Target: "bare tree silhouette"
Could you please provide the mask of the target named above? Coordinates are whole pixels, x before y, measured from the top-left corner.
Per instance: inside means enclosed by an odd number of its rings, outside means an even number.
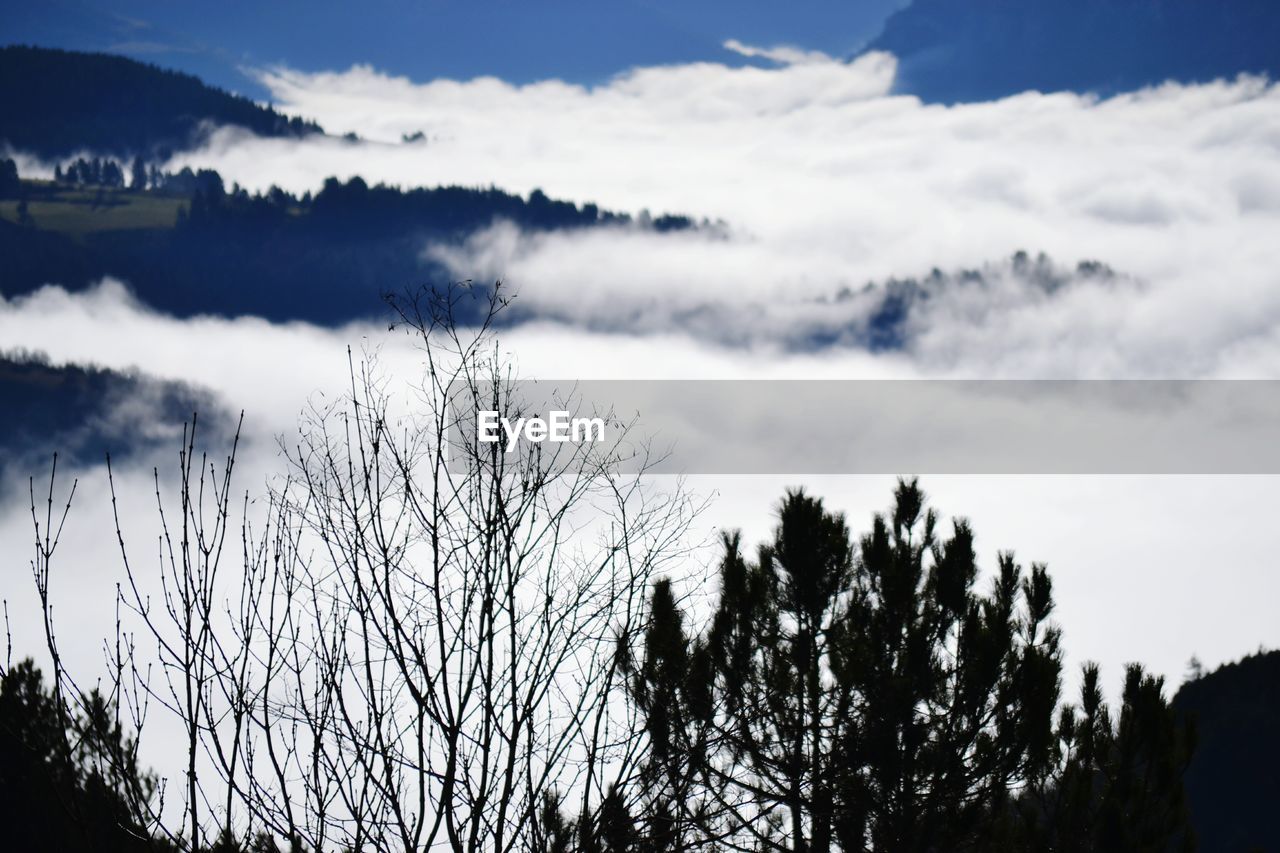
[[[308,410],[295,441],[284,446],[290,472],[260,506],[233,496],[239,429],[225,458],[215,461],[198,450],[195,420],[185,432],[174,489],[154,473],[160,534],[154,571],[135,562],[119,513],[115,527],[124,571],[115,641],[107,643],[114,707],[127,709],[130,728],[140,734],[156,706],[180,726],[184,755],[180,823],[160,793],[135,797],[140,819],[165,843],[188,850],[266,848],[377,850],[523,850],[546,846],[545,801],[572,798],[583,815],[599,810],[612,784],[631,775],[639,756],[639,716],[616,689],[622,676],[616,650],[643,630],[652,578],[686,553],[686,533],[698,506],[678,487],[661,490],[620,469],[631,443],[534,445],[509,453],[456,427],[480,408],[512,413],[520,406],[512,368],[500,355],[492,337],[493,319],[507,302],[500,285],[483,293],[459,286],[392,300],[401,327],[416,338],[425,369],[409,403],[393,394],[375,356],[351,360],[350,390],[342,399]],[[47,580],[56,534],[38,549],[37,574],[59,696],[79,694],[58,657]],[[458,319],[463,300],[481,299],[481,323],[465,328]]]

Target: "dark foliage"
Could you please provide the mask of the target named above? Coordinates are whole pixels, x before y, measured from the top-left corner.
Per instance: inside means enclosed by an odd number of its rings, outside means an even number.
[[[130,804],[139,798],[145,801],[154,794],[155,780],[139,769],[133,756],[132,745],[114,718],[113,709],[101,695],[92,693],[87,707],[73,713],[60,708],[53,694],[45,689],[40,671],[27,659],[0,675],[0,823],[4,848],[16,851],[55,850],[138,851],[166,849],[152,841]]]
[[[1046,771],[1052,760],[1052,716],[1057,702],[1060,661],[1057,630],[1047,623],[1052,607],[1051,584],[1042,566],[1027,572],[1003,554],[991,592],[979,594],[972,531],[961,521],[945,536],[915,483],[902,483],[891,516],[877,516],[857,548],[842,516],[827,513],[821,502],[797,492],[784,499],[774,540],[751,562],[742,557],[738,536],[726,536],[719,601],[708,631],[691,637],[667,586],[655,589],[652,624],[634,666],[633,696],[646,715],[652,758],[640,803],[652,836],[664,835],[660,849],[707,843],[721,835],[799,850],[982,850],[991,842],[992,815],[1003,813],[1016,786]]]
[[[979,592],[973,532],[962,520],[945,535],[915,482],[902,482],[889,515],[874,517],[871,531],[856,546],[843,518],[800,491],[785,497],[773,540],[748,561],[736,534],[725,536],[719,597],[706,630],[695,631],[668,581],[654,587],[649,626],[638,648],[620,647],[632,698],[645,720],[647,760],[641,777],[596,814],[556,825],[585,849],[620,851],[735,849],[934,851],[989,850],[1169,850],[1188,841],[1180,778],[1192,744],[1162,695],[1162,683],[1133,666],[1128,672],[1120,715],[1114,726],[1097,687],[1097,669],[1089,669],[1081,709],[1058,709],[1061,659],[1049,574],[1040,564],[1025,572],[1009,553],[1000,555],[989,592]]]
[[[983,101],[1027,91],[1094,91],[1105,95],[1171,80],[1194,82],[1233,77],[1242,72],[1280,75],[1280,7],[1271,0],[1127,0],[1037,0],[916,0],[892,16],[868,49],[893,51],[900,59],[897,89],[935,102]]]
[[[285,115],[241,97],[207,86],[196,77],[117,56],[22,46],[0,47],[0,142],[45,157],[59,157],[84,149],[122,157],[141,155],[164,157],[197,144],[207,124],[240,126],[261,136],[300,136],[321,132],[318,125]]]
[[[1179,719],[1163,692],[1163,679],[1149,675],[1137,664],[1127,668],[1119,716],[1114,718],[1103,697],[1096,665],[1084,667],[1079,705],[1063,708],[1057,733],[1061,756],[1051,775],[1035,781],[1017,803],[1018,817],[1013,826],[1014,849],[1090,853],[1153,853],[1195,849],[1184,790],[1184,775],[1195,745],[1194,728]]]
[[[59,182],[116,189],[123,187],[125,182],[124,173],[119,164],[110,159],[104,160],[96,157],[91,159],[80,158],[74,161],[64,170],[60,164],[55,168],[55,180]]]
[[[207,170],[162,174],[138,165],[131,173],[147,172],[147,192],[123,191],[123,170],[100,160],[77,160],[59,172],[65,182],[96,184],[109,177],[111,184],[90,201],[80,202],[88,219],[96,209],[142,200],[151,195],[189,199],[173,227],[63,233],[37,229],[18,229],[15,223],[0,221],[0,295],[14,296],[54,281],[76,290],[109,275],[125,280],[146,304],[182,316],[203,313],[226,315],[252,314],[274,320],[299,319],[328,324],[374,315],[384,293],[416,288],[422,281],[447,278],[447,270],[423,255],[428,242],[456,243],[501,219],[531,231],[628,224],[632,217],[552,198],[536,189],[526,198],[494,188],[437,187],[405,190],[382,185],[370,186],[358,176],[345,182],[330,177],[319,192],[298,197],[277,189],[255,195],[237,187],[227,189],[218,173]],[[673,231],[695,226],[688,217],[667,215],[648,221],[654,231]],[[33,199],[57,199],[58,186],[27,183],[24,191]]]
[[[127,736],[111,702],[94,690],[78,709],[61,704],[54,690],[44,686],[41,672],[29,658],[8,669],[0,668],[0,828],[0,848],[15,851],[92,851],[96,853],[172,853],[190,848],[184,841],[172,839],[148,825],[159,801],[157,778],[137,764],[136,742]],[[242,839],[225,834],[210,846],[199,848],[208,853],[283,853],[279,842],[264,833]],[[284,848],[301,853],[300,846]]]
[[[22,186],[16,163],[12,159],[4,158],[0,160],[0,199],[16,197],[20,194]]]
[[[1186,787],[1200,848],[1208,853],[1280,850],[1280,821],[1276,820],[1280,797],[1280,651],[1255,654],[1183,684],[1172,701],[1176,710],[1196,724],[1198,747],[1186,775]]]

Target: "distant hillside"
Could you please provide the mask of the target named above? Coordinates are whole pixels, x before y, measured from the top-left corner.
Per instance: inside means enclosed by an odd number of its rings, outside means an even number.
[[[194,145],[206,123],[241,126],[261,136],[298,136],[322,132],[316,124],[289,117],[245,98],[208,86],[195,77],[118,56],[19,46],[0,47],[0,144],[53,159],[84,150],[121,157],[161,157]]]
[[[949,102],[986,100],[1032,90],[1113,93],[1171,80],[1193,82],[1234,77],[1242,71],[1280,77],[1280,4],[1272,0],[965,0],[916,0],[889,18],[882,33],[866,49],[892,51],[900,60],[897,89],[932,101]]]
[[[302,319],[327,325],[379,314],[384,308],[380,295],[445,281],[450,273],[423,253],[430,243],[458,244],[501,219],[533,232],[626,225],[661,232],[697,227],[689,217],[668,215],[634,221],[627,215],[551,198],[536,189],[525,198],[493,188],[440,187],[407,189],[369,185],[358,177],[345,182],[329,178],[320,191],[298,197],[276,189],[258,196],[225,184],[214,170],[161,174],[152,169],[125,189],[121,165],[97,159],[72,163],[58,182],[21,180],[11,161],[0,160],[0,295],[12,298],[52,282],[77,290],[110,275],[124,280],[147,305],[175,314],[257,315],[274,320]]]
[[[218,427],[211,434],[227,433],[234,423],[209,392],[184,384],[164,381],[147,376],[92,367],[51,365],[38,355],[0,352],[0,397],[4,402],[5,417],[0,418],[0,499],[6,487],[25,488],[26,477],[42,469],[46,471],[51,455],[57,451],[61,463],[90,464],[101,462],[108,451],[118,459],[175,441],[181,434],[182,424],[198,411],[201,422]]]
[[[1174,708],[1196,720],[1198,744],[1185,782],[1200,850],[1204,853],[1243,853],[1280,850],[1280,720],[1280,650],[1250,656],[1183,685],[1173,700]]]

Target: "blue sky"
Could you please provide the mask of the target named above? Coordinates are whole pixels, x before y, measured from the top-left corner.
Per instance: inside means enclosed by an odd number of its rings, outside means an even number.
[[[344,69],[360,62],[416,80],[494,75],[516,83],[551,78],[594,84],[632,66],[710,60],[734,64],[749,61],[722,48],[723,41],[732,38],[755,45],[790,44],[847,56],[876,34],[884,20],[904,0],[796,0],[786,3],[749,3],[731,0],[542,0],[368,0],[359,4],[317,0],[229,0],[217,4],[187,0],[43,0],[37,3],[8,3],[0,34],[0,42],[115,52],[194,73],[215,84],[261,98],[265,94],[239,68],[280,64],[307,71]]]

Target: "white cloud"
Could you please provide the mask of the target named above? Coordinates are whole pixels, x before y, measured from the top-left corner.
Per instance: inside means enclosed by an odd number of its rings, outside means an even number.
[[[359,349],[373,329],[364,325],[331,331],[299,323],[274,325],[258,318],[196,317],[182,321],[140,305],[121,282],[109,279],[82,293],[72,294],[58,286],[48,286],[26,296],[0,301],[0,339],[6,348],[45,352],[54,364],[91,364],[119,370],[137,369],[159,379],[183,381],[214,391],[232,410],[247,409],[251,434],[269,434],[290,429],[312,390],[332,388],[345,371],[347,342]]]
[[[454,183],[531,190],[628,211],[678,212],[725,221],[723,231],[667,237],[621,230],[536,235],[498,226],[464,245],[429,247],[461,279],[501,275],[517,288],[524,308],[590,327],[682,330],[701,338],[714,326],[735,342],[790,336],[834,294],[875,280],[997,265],[1019,249],[1047,253],[1060,264],[1101,259],[1137,285],[1117,289],[1073,288],[1053,300],[1004,290],[976,322],[965,305],[937,307],[911,352],[920,369],[986,375],[1272,375],[1280,309],[1274,234],[1280,223],[1280,88],[1252,78],[1193,86],[1168,85],[1100,101],[1086,95],[1029,93],[995,102],[945,107],[889,95],[895,60],[881,53],[847,64],[828,57],[776,55],[778,68],[732,68],[712,63],[635,69],[593,89],[552,81],[517,87],[492,78],[417,84],[361,66],[342,73],[265,72],[262,78],[284,108],[316,118],[335,132],[356,131],[371,142],[254,140],[226,131],[174,164],[213,165],[248,187],[314,188],[329,174],[411,185]],[[399,138],[423,130],[427,142],[400,145]]]
[[[810,63],[823,63],[831,61],[831,57],[819,51],[810,51],[787,45],[768,47],[762,47],[745,44],[737,39],[728,39],[722,44],[725,49],[745,57],[765,59],[775,63],[786,65]]]
[[[1261,643],[1280,645],[1271,613],[1278,582],[1271,565],[1276,543],[1266,532],[1275,477],[934,477],[923,480],[942,510],[974,519],[984,566],[992,566],[996,549],[1015,548],[1023,559],[1048,561],[1053,569],[1070,660],[1099,659],[1116,679],[1123,663],[1138,658],[1175,678],[1192,652],[1211,664],[1248,652]],[[370,324],[331,330],[300,324],[272,324],[254,318],[182,320],[153,312],[133,302],[119,284],[107,283],[91,292],[73,295],[52,287],[26,299],[0,302],[0,339],[13,346],[47,351],[54,363],[87,361],[196,383],[216,391],[226,408],[247,410],[248,433],[240,451],[238,488],[259,497],[267,478],[282,471],[274,435],[292,433],[300,411],[314,395],[341,393],[348,346],[373,348],[402,391],[415,376],[422,359],[404,336]],[[874,356],[854,349],[790,353],[759,343],[737,350],[675,334],[636,335],[584,330],[543,320],[503,331],[501,342],[524,376],[600,378],[635,377],[666,378],[913,377],[921,372],[907,355]],[[64,474],[82,480],[59,574],[63,622],[78,627],[66,640],[83,671],[94,671],[101,654],[98,638],[110,632],[114,615],[102,607],[119,575],[104,468],[91,466]],[[797,477],[697,477],[690,484],[703,493],[719,492],[703,525],[744,528],[750,541],[767,536],[776,499]],[[30,580],[24,568],[29,525],[24,488],[0,509],[0,539],[8,566],[0,592],[13,603],[14,635],[19,652],[39,646],[39,624],[17,603],[30,601]],[[152,560],[156,523],[149,467],[172,474],[176,443],[119,470],[122,514],[138,561]],[[848,513],[857,530],[888,501],[892,482],[887,477],[803,477],[809,489]]]

